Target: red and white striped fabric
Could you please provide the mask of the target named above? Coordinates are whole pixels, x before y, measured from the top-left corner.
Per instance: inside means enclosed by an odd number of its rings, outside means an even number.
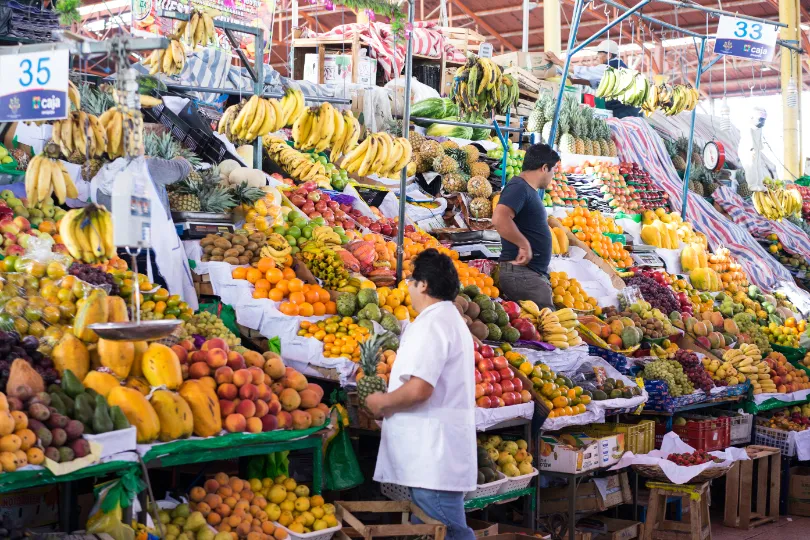
[[[715,250],[721,247],[727,247],[743,267],[750,281],[766,291],[772,291],[779,287],[780,283],[793,283],[793,279],[788,270],[769,255],[766,251],[751,235],[747,229],[727,219],[702,197],[694,195],[688,197],[686,220],[691,222],[694,228],[707,236],[711,248]],[[658,188],[668,191],[673,208],[681,209],[683,181],[678,177],[659,135],[642,118],[627,118],[622,120],[614,119],[608,120],[619,151],[619,156],[622,161],[638,163],[647,171]]]

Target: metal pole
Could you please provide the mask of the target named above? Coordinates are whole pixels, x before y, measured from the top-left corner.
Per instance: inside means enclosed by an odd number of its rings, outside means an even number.
[[[522,7],[522,14],[523,18],[522,25],[522,52],[528,53],[529,45],[529,19],[530,13],[529,4],[529,0],[523,0]]]
[[[576,42],[576,36],[580,22],[581,17],[584,4],[583,0],[575,0],[574,10],[572,17],[571,27],[569,31],[569,40],[566,57],[556,103],[549,139],[546,143],[553,148],[555,139],[560,111],[571,59],[573,55],[571,52]]]
[[[261,28],[257,28],[257,32],[254,41],[255,48],[254,53],[255,62],[254,63],[255,78],[254,85],[254,94],[258,96],[262,96],[265,84],[263,71],[264,61],[264,45],[263,32]],[[258,170],[262,170],[262,151],[263,153],[262,137],[258,136],[254,143],[254,168]]]
[[[639,17],[644,20],[687,35],[698,38],[705,38],[706,36],[679,27],[652,17],[642,14],[638,14]],[[610,0],[605,0],[605,4],[620,10],[625,11],[628,9],[626,6],[616,3]]]
[[[683,182],[682,201],[681,216],[685,221],[687,214],[688,186],[691,170],[692,156],[694,140],[694,132],[696,117],[696,112],[697,108],[692,110],[690,122],[690,130],[685,173]],[[705,37],[701,42],[698,59],[698,63],[699,69],[697,70],[695,88],[699,91],[706,41]]]
[[[397,259],[396,280],[398,284],[403,276],[403,249],[405,226],[406,192],[407,173],[406,168],[402,168],[400,179],[399,208],[399,220],[397,234]],[[407,41],[405,72],[406,79],[405,84],[405,97],[403,113],[403,136],[407,138],[409,129],[411,104],[410,101],[410,95],[412,72],[413,48],[413,40],[410,36]],[[409,27],[412,27],[415,15],[415,0],[408,0],[408,15]]]
[[[444,125],[448,125],[478,129],[483,128],[492,129],[492,124],[478,124],[474,123],[450,121],[443,119],[436,119],[420,117],[410,117],[410,120],[415,121],[422,121]],[[522,131],[522,128],[516,128],[502,127],[499,129],[503,132],[507,132],[518,133]]]
[[[689,3],[676,0],[655,0],[655,1],[666,4],[687,9],[693,9],[705,12],[714,15],[724,15],[740,19],[744,19],[780,27],[788,27],[785,23],[767,20],[761,18],[750,16],[735,12],[731,12],[720,9],[716,9],[693,3]]]
[[[242,95],[245,93],[238,89],[233,89],[213,87],[173,84],[166,84],[167,89],[179,92],[193,92],[218,93],[230,95]],[[328,102],[333,104],[350,105],[352,100],[341,98],[334,98],[314,96],[305,96],[303,100],[311,102]],[[281,99],[283,94],[268,92],[264,92],[261,97],[270,98]]]
[[[578,45],[570,52],[567,54],[570,56],[577,53],[586,47],[612,28],[631,16],[651,2],[653,0],[645,0],[631,8],[608,24],[600,30]]]

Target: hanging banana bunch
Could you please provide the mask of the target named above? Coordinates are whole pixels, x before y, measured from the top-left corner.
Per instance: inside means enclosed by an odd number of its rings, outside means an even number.
[[[111,160],[123,156],[136,156],[144,154],[143,137],[143,119],[140,112],[122,106],[118,106],[109,109],[99,117],[99,121],[106,135],[106,151]]]
[[[282,103],[275,98],[265,99],[254,95],[249,99],[227,108],[220,119],[217,130],[235,144],[248,144],[257,138],[279,130],[284,127],[286,118]]]
[[[145,66],[150,66],[149,74],[154,75],[158,73],[164,73],[171,76],[180,74],[185,66],[186,56],[183,45],[176,37],[171,37],[169,46],[165,49],[156,49],[141,63]]]
[[[657,85],[651,84],[644,74],[634,70],[625,68],[612,68],[608,67],[605,72],[595,92],[596,97],[608,99],[614,99],[631,106],[640,107],[646,116],[650,116],[657,108],[668,116],[676,115],[684,111],[691,111],[695,109],[699,101],[699,92],[690,85],[669,85],[665,84]]]
[[[68,93],[68,97],[70,102],[76,110],[81,110],[81,95],[77,86],[71,81],[69,81]]]
[[[72,162],[77,162],[86,157],[100,157],[107,149],[107,139],[105,130],[97,116],[82,111],[73,111],[66,119],[53,122],[52,140],[59,148],[63,157]]]
[[[459,113],[474,112],[484,113],[492,110],[499,114],[504,114],[509,106],[517,104],[519,97],[519,90],[517,80],[510,74],[503,75],[500,67],[489,58],[480,58],[471,55],[465,64],[457,69],[449,98],[458,103]]]
[[[59,160],[60,152],[60,146],[53,142],[49,142],[42,153],[32,158],[26,171],[25,180],[26,195],[29,206],[45,201],[50,195],[55,195],[60,204],[64,203],[66,198],[78,198],[78,191],[63,163]]]
[[[321,152],[328,148],[332,149],[329,161],[335,162],[339,155],[347,153],[354,149],[361,134],[362,130],[359,122],[350,111],[344,111],[342,114],[329,103],[323,102],[320,107],[306,109],[293,125],[292,136],[295,146],[303,150],[313,149],[317,152]]]
[[[184,21],[179,24],[175,35],[183,35],[183,42],[193,49],[198,45],[202,45],[204,47],[217,42],[214,18],[219,17],[222,13],[215,9],[204,9],[202,10],[194,9],[189,16],[189,21]]]
[[[400,137],[394,138],[385,132],[371,134],[356,148],[345,155],[340,167],[349,173],[364,176],[371,174],[375,174],[380,177],[396,178],[412,157],[412,148],[408,139]]]

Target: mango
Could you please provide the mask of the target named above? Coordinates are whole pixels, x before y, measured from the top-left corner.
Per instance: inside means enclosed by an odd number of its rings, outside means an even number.
[[[81,381],[87,375],[90,367],[90,359],[87,347],[76,337],[69,333],[65,333],[52,351],[52,359],[56,370],[62,376],[65,370],[71,370]]]
[[[136,427],[138,443],[148,443],[157,439],[160,433],[160,420],[155,410],[143,394],[137,390],[128,387],[118,386],[110,391],[107,397],[109,407],[118,406],[132,425]]]
[[[193,418],[193,433],[201,437],[208,437],[218,434],[222,429],[222,422],[219,401],[214,390],[208,385],[198,380],[191,379],[184,382],[180,387],[178,391],[180,395],[188,404],[191,410]]]

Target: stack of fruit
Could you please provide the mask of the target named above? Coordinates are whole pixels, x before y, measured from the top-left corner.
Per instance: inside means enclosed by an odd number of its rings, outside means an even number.
[[[198,335],[205,339],[216,338],[222,339],[231,349],[241,345],[241,339],[237,336],[225,325],[224,321],[213,313],[206,311],[200,311],[195,314],[181,326],[180,339],[184,340],[192,336]]]
[[[749,284],[747,277],[741,266],[731,254],[727,248],[719,248],[715,254],[709,255],[708,260],[708,266],[718,274],[724,290],[729,293],[734,294],[739,290],[746,291]]]
[[[712,381],[713,377],[709,374],[702,364],[696,353],[686,349],[679,349],[674,355],[674,360],[680,363],[683,369],[689,378],[694,387],[702,390],[707,393],[715,386]]]
[[[188,503],[182,503],[170,510],[158,510],[158,516],[165,534],[164,539],[169,540],[176,540],[182,536],[188,540],[228,540],[232,539],[231,533],[227,533],[227,539],[212,532],[206,520],[206,516],[198,511],[192,512]],[[156,536],[157,530],[146,530],[147,534],[151,532]],[[141,528],[136,523],[133,527],[136,531]]]
[[[810,388],[810,381],[807,372],[793,366],[782,353],[772,352],[762,360],[768,369],[765,374],[769,379],[762,379],[763,372],[759,371],[758,377],[756,382],[749,376],[752,380],[752,386],[755,388],[754,393],[760,390],[765,393],[773,392],[780,393],[788,393]],[[764,383],[769,383],[770,388]],[[760,370],[764,369],[760,366],[758,366]]]
[[[538,340],[548,343],[560,349],[565,349],[583,344],[583,342],[576,329],[578,323],[576,313],[570,308],[565,308],[554,312],[547,308],[539,309],[532,301],[520,301],[520,308],[528,313],[527,318],[536,325],[538,333]]]
[[[583,414],[586,410],[586,406],[593,398],[592,394],[572,382],[569,378],[557,375],[548,365],[540,363],[534,366],[531,373],[531,381],[535,389],[542,397],[543,403],[550,412],[549,418]]]
[[[29,409],[33,404],[38,402],[42,404],[48,394],[38,393],[26,402],[19,398],[7,398],[5,394],[0,393],[0,472],[14,472],[18,469],[27,465],[42,465],[46,456],[40,446],[52,447],[51,431],[40,422],[28,416],[23,409]],[[61,429],[59,447],[65,447],[65,457],[73,459],[71,446],[65,446],[67,439],[66,433]],[[53,446],[54,450],[49,452],[50,456],[61,460],[62,451]],[[47,405],[42,405],[47,411]],[[44,436],[40,440],[40,433]]]
[[[556,171],[548,188],[544,192],[543,202],[546,207],[556,206],[569,207],[580,206],[580,200],[576,190],[568,184],[566,174],[560,171]]]
[[[171,294],[164,288],[157,288],[151,283],[146,275],[123,269],[119,267],[107,270],[112,274],[115,283],[120,289],[119,296],[124,299],[126,305],[131,307],[134,288],[134,280],[138,280],[140,293],[141,317],[145,319],[177,319],[188,320],[195,312],[176,294]],[[74,295],[82,288],[74,283]],[[165,307],[156,305],[162,302],[165,303]],[[154,294],[143,292],[155,290]],[[108,322],[116,322],[112,320]]]
[[[767,337],[770,343],[782,346],[795,348],[799,346],[799,341],[800,333],[794,322],[794,326],[779,325],[773,322],[769,322],[768,325],[761,326],[761,330]]]
[[[469,286],[457,296],[454,303],[467,324],[473,336],[480,340],[500,341],[502,340],[508,343],[513,343],[521,337],[518,329],[512,326],[511,322],[516,321],[519,311],[514,303],[502,304],[493,300],[485,294],[479,294],[473,297],[467,295],[466,292],[474,292]]]
[[[354,362],[359,362],[360,356],[360,344],[367,339],[371,331],[368,327],[355,323],[352,317],[342,317],[335,316],[313,323],[306,321],[301,321],[300,329],[298,335],[302,337],[312,337],[324,343],[323,355],[327,358],[334,358],[343,357],[348,358]]]
[[[314,225],[342,226],[346,229],[355,229],[355,223],[351,212],[360,212],[352,209],[347,209],[348,205],[344,203],[343,208],[339,202],[332,200],[329,194],[322,192],[313,182],[306,182],[295,190],[286,193],[290,202],[311,220],[321,217],[325,221]]]
[[[528,452],[528,445],[526,441],[520,438],[516,441],[508,440],[503,440],[500,436],[494,435],[488,436],[478,436],[479,457],[481,454],[481,449],[485,450],[487,455],[493,463],[497,463],[497,470],[501,472],[508,477],[515,477],[530,474],[534,471],[532,464],[533,459],[531,453]]]
[[[641,395],[641,389],[637,386],[626,386],[624,382],[620,379],[607,378],[600,381],[596,380],[588,385],[587,389],[592,397],[593,401],[603,401],[609,399],[620,399],[618,398],[629,399]]]
[[[492,347],[475,343],[474,347],[475,365],[475,396],[477,406],[483,408],[496,408],[530,402],[531,394],[524,388],[521,379],[517,378],[509,367],[508,362],[504,356],[496,356]]]
[[[621,317],[617,316],[617,312],[606,312],[606,316],[611,317],[616,317],[609,323],[603,323],[600,321],[591,320],[584,325],[596,336],[603,340],[611,350],[618,351],[633,350],[640,344],[643,337],[643,333],[641,329],[636,327],[632,319],[628,317]]]
[[[658,359],[645,365],[642,375],[645,380],[660,380],[667,383],[669,396],[674,397],[691,394],[694,390],[694,386],[684,372],[681,363],[674,360],[668,360]]]
[[[595,298],[587,294],[577,279],[571,278],[563,271],[549,273],[549,282],[552,289],[553,299],[554,305],[558,308],[572,308],[579,311],[591,312],[593,310],[599,310],[595,313],[599,315],[601,311]]]
[[[800,215],[803,208],[803,202],[801,194],[793,187],[787,187],[784,182],[767,179],[765,183],[767,188],[763,191],[755,191],[752,195],[752,201],[755,209],[759,214],[768,219],[781,222],[783,218],[787,218],[794,215]]]
[[[506,162],[506,177],[508,181],[515,176],[519,175],[523,168],[523,161],[525,157],[525,150],[519,150],[511,146],[508,150]],[[504,152],[501,145],[487,151],[487,157],[497,160],[501,165],[493,171],[498,178],[502,173],[502,163]]]
[[[501,453],[495,448],[492,455],[488,449],[479,444],[477,448],[477,485],[485,485],[497,481],[499,478],[498,472],[499,468],[496,463]]]
[[[681,466],[691,466],[700,465],[711,462],[718,463],[722,462],[723,460],[714,456],[703,450],[696,450],[691,453],[674,453],[667,456],[667,460]]]
[[[651,304],[644,301],[640,301],[629,306],[626,310],[616,313],[612,306],[607,309],[605,313],[606,317],[606,322],[610,323],[619,318],[626,317],[633,321],[635,327],[641,330],[644,338],[651,340],[666,338],[670,337],[677,333],[675,328],[665,314],[661,312],[658,308],[651,308]]]
[[[725,352],[722,357],[722,364],[716,359],[703,358],[702,364],[719,386],[740,384],[749,379],[753,382],[759,380],[759,374],[767,375],[767,370],[765,364],[761,362],[762,356],[759,350],[756,346],[748,344],[741,344],[739,349],[732,349]]]
[[[765,424],[768,428],[799,432],[810,429],[810,405],[804,403],[804,405],[791,407],[789,411],[787,409],[774,412]]]
[[[585,243],[598,255],[607,260],[612,261],[613,265],[619,268],[629,268],[633,266],[633,261],[629,253],[619,241],[613,242],[605,234],[623,234],[623,228],[617,225],[613,219],[604,217],[600,212],[590,211],[583,207],[579,207],[568,213],[561,221],[562,225],[566,227],[573,232],[576,238]]]
[[[259,252],[266,242],[266,236],[262,231],[249,234],[244,230],[240,230],[245,234],[234,234],[227,232],[216,234],[210,234],[199,241],[203,251],[202,262],[213,261],[222,261],[234,265],[245,265],[259,262],[260,257]]]
[[[376,371],[376,375],[383,379],[387,385],[390,374],[396,359],[396,352],[390,349],[382,352],[380,359],[377,364]],[[365,374],[361,365],[357,372],[357,377],[362,378]]]
[[[298,483],[293,479],[280,475],[273,479],[265,478],[260,481],[261,489],[257,489],[259,485],[259,479],[251,479],[251,488],[257,495],[261,492],[269,503],[266,509],[269,518],[281,525],[281,530],[274,538],[283,540],[281,533],[285,530],[298,534],[302,534],[318,531],[338,526],[334,505],[325,503],[323,497],[311,494],[308,486]]]
[[[619,163],[619,172],[624,178],[627,185],[633,189],[633,197],[635,204],[635,209],[648,210],[659,209],[667,205],[668,197],[668,193],[653,187],[653,182],[649,173],[644,170],[636,163]]]

